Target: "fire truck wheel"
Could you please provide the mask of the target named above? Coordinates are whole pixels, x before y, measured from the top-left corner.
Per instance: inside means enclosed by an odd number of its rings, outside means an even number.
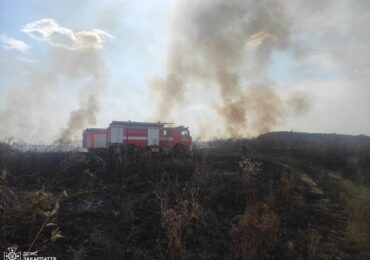
[[[132,145],[128,145],[126,149],[127,149],[127,152],[132,153],[134,153],[137,149],[137,147],[136,146],[131,144]]]
[[[180,144],[176,144],[174,148],[174,152],[177,154],[184,154],[186,150],[184,146],[185,145]]]

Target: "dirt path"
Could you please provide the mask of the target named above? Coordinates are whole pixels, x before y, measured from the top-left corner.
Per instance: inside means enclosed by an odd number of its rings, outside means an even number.
[[[297,209],[301,211],[299,215],[307,221],[307,225],[318,232],[308,233],[308,242],[317,245],[319,254],[318,257],[325,259],[350,259],[354,257],[356,258],[356,251],[353,244],[350,243],[346,235],[348,224],[348,213],[345,208],[340,202],[333,199],[330,195],[330,191],[325,190],[324,186],[320,185],[320,181],[318,180],[317,176],[322,176],[329,173],[329,171],[314,169],[316,173],[314,177],[305,169],[299,166],[299,162],[295,162],[282,160],[273,160],[277,163],[285,170],[288,171],[296,177],[298,177],[299,182],[304,188],[301,195],[304,201],[303,206]]]

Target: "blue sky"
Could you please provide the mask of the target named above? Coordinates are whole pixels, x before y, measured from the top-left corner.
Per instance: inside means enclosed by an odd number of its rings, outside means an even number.
[[[213,105],[219,101],[219,90],[216,83],[211,81],[196,82],[198,76],[190,75],[186,87],[184,105],[171,107],[172,112],[162,116],[155,113],[159,100],[158,93],[151,88],[149,81],[154,77],[164,77],[168,71],[168,61],[175,36],[182,35],[181,26],[175,27],[192,19],[183,9],[196,10],[197,4],[191,1],[184,5],[184,1],[89,1],[85,0],[79,1],[8,1],[2,0],[0,6],[0,117],[7,122],[0,127],[0,140],[12,136],[20,140],[28,139],[34,142],[47,142],[56,139],[68,122],[71,112],[79,108],[84,101],[84,94],[90,92],[86,85],[90,79],[88,75],[89,67],[81,68],[81,75],[75,76],[59,63],[79,63],[76,52],[95,52],[100,56],[96,61],[104,73],[104,87],[97,91],[99,107],[95,120],[85,122],[84,127],[105,127],[113,120],[170,120],[178,124],[189,125],[195,137],[209,138],[229,136]],[[370,21],[369,6],[366,2],[344,1],[340,4],[330,1],[318,9],[316,1],[311,5],[299,0],[294,0],[286,9],[292,20],[288,46],[273,48],[267,61],[266,78],[284,103],[289,103],[288,96],[296,92],[303,93],[310,107],[300,116],[284,116],[281,123],[273,126],[271,130],[290,130],[314,132],[335,132],[349,134],[370,134],[369,73],[370,50],[367,46],[369,38],[356,26]],[[32,31],[25,32],[25,26],[47,18],[55,22],[60,30],[66,30],[76,42],[68,42],[71,46],[60,46],[60,39],[45,38],[36,38],[35,26]],[[246,56],[242,66],[253,70],[256,62]],[[207,124],[213,124],[213,130],[206,134],[201,130]],[[241,82],[253,83],[253,77],[245,77],[240,73]],[[254,135],[258,132],[245,130],[245,136]],[[72,137],[79,138],[81,134],[77,130]],[[213,1],[201,0],[211,7]],[[185,55],[191,57],[196,53],[188,51]],[[43,137],[39,134],[44,128],[47,133]],[[279,114],[286,113],[287,108],[283,107]]]

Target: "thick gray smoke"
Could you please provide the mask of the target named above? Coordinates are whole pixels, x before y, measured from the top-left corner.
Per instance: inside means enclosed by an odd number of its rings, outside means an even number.
[[[230,1],[220,0],[204,0],[202,1],[190,2],[186,1],[179,9],[173,30],[173,45],[168,57],[167,74],[164,78],[154,78],[151,82],[152,88],[160,93],[159,114],[163,115],[165,111],[171,111],[175,106],[180,107],[185,102],[184,98],[186,90],[192,91],[188,81],[196,80],[209,87],[209,91],[219,92],[220,103],[210,105],[217,112],[224,122],[225,128],[229,136],[235,137],[268,131],[282,123],[289,110],[302,111],[288,106],[295,106],[302,107],[307,106],[307,101],[300,94],[300,99],[288,100],[277,93],[268,76],[268,67],[272,51],[288,47],[290,43],[290,30],[291,20],[280,1],[272,0],[255,1],[235,0]],[[216,85],[217,89],[212,88],[212,83]],[[288,99],[295,99],[294,94]]]

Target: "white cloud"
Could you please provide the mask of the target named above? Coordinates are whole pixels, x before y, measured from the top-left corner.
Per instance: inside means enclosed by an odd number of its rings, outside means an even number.
[[[29,46],[24,42],[7,36],[3,34],[1,35],[0,36],[0,40],[3,44],[3,48],[8,49],[14,49],[23,52],[27,52],[29,48]]]
[[[266,41],[271,41],[273,42],[278,40],[278,37],[273,34],[262,31],[252,35],[248,38],[247,43],[248,45],[255,48],[259,46],[265,42]]]
[[[113,38],[112,36],[103,30],[95,29],[89,31],[85,31],[75,32],[73,30],[60,26],[55,20],[48,18],[50,19],[44,19],[32,22],[23,27],[22,31],[26,33],[35,39],[40,40],[47,41],[50,45],[54,47],[63,48],[75,51],[84,51],[90,49],[99,49],[103,47],[103,43],[106,37]]]
[[[301,58],[301,62],[305,65],[312,66],[317,66],[323,69],[330,70],[334,70],[338,68],[338,66],[337,61],[329,54],[331,53],[314,53],[314,52],[306,55]]]
[[[19,57],[18,55],[17,60],[21,61],[25,63],[34,64],[38,62],[38,61],[28,58],[20,56]]]
[[[335,133],[350,134],[363,134],[370,135],[370,117],[368,116],[370,109],[369,99],[370,95],[363,90],[356,91],[355,86],[351,80],[331,80],[325,81],[314,80],[310,81],[302,81],[290,87],[291,90],[307,93],[311,104],[310,109],[304,117],[294,118],[290,118],[281,130],[294,128],[298,131]]]

